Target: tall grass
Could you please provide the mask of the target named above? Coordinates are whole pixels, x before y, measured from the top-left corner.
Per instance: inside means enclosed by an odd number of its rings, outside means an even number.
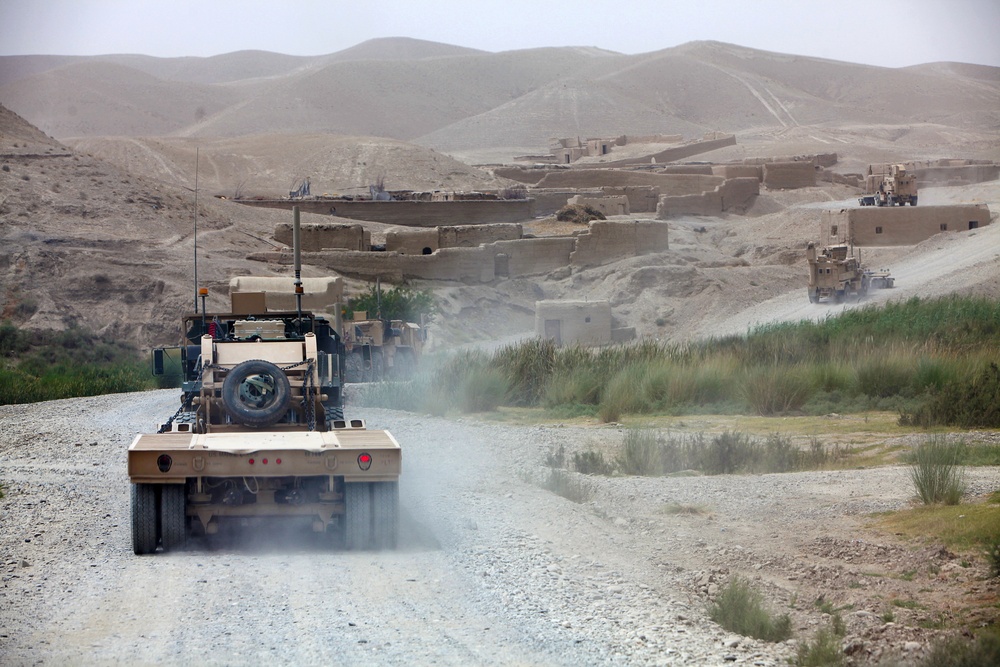
[[[456,364],[442,364],[437,384],[451,388],[460,386],[454,376],[457,368],[466,373],[472,366],[497,369],[508,383],[507,406],[540,406],[560,415],[596,414],[603,422],[617,422],[630,415],[690,412],[746,413],[765,415],[844,412],[876,408],[904,410],[903,422],[921,425],[946,422],[966,426],[1000,425],[1000,371],[990,371],[1000,358],[1000,302],[981,298],[953,297],[864,307],[816,322],[781,323],[759,327],[745,334],[676,345],[648,340],[593,349],[580,346],[557,347],[550,341],[534,340],[506,347],[493,354],[460,352]],[[941,406],[968,406],[943,415]]]
[[[791,622],[788,615],[774,616],[763,607],[763,595],[751,586],[749,582],[739,577],[734,577],[722,590],[717,598],[710,606],[708,611],[711,619],[729,631],[770,642],[781,642],[791,637]]]
[[[144,390],[159,386],[151,373],[149,362],[142,358],[134,347],[126,343],[101,337],[81,329],[71,329],[60,332],[39,332],[22,330],[5,322],[0,329],[0,404],[18,404],[65,398]]]
[[[948,443],[942,436],[932,435],[914,449],[912,453],[911,479],[918,494],[924,504],[943,503],[949,505],[957,505],[965,491],[964,475],[959,463],[962,457],[963,443]]]

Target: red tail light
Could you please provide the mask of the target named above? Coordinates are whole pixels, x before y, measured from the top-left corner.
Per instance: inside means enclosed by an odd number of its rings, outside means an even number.
[[[366,453],[363,453],[358,456],[358,461],[359,467],[363,470],[368,470],[371,466],[373,460],[370,454]]]

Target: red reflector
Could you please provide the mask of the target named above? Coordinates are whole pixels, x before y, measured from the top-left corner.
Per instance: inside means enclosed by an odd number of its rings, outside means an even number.
[[[250,460],[249,458],[249,464],[252,465],[256,462],[255,461],[252,457]]]
[[[366,453],[363,453],[358,456],[358,461],[359,467],[363,470],[368,470],[372,463],[372,458],[370,454]]]
[[[363,463],[368,463],[371,461],[371,457],[367,454],[362,454],[359,458],[359,460]]]
[[[263,459],[262,460],[262,464],[266,465],[268,464],[268,460],[269,459],[265,458]]]
[[[278,465],[282,464],[281,463],[281,459],[279,458],[274,462]]]

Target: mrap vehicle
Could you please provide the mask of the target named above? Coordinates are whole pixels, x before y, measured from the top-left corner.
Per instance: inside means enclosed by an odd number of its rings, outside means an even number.
[[[302,290],[298,246],[298,216],[296,211],[295,274],[294,291],[298,308],[288,311],[268,311],[264,292],[231,292],[231,312],[205,313],[206,290],[200,290],[202,311],[183,317],[181,346],[153,350],[154,373],[163,373],[171,360],[180,364],[182,377],[181,406],[156,432],[137,435],[128,449],[128,472],[131,483],[132,543],[136,555],[181,549],[189,535],[217,533],[221,523],[253,520],[304,521],[316,532],[338,533],[346,549],[395,548],[398,530],[398,481],[401,471],[401,447],[388,431],[367,429],[363,419],[343,419],[344,349],[342,337],[328,317],[301,309]]]

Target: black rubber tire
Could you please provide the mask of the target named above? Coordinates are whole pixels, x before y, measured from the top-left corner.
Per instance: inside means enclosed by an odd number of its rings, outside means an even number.
[[[344,413],[343,406],[325,406],[324,410],[325,412],[325,418],[328,429],[332,428],[332,422],[335,420],[344,420]]]
[[[356,383],[363,382],[363,361],[359,350],[354,350],[346,355],[345,360],[345,382]]]
[[[185,547],[187,535],[186,520],[186,487],[182,484],[169,484],[162,487],[161,491],[160,514],[161,538],[162,546],[164,551],[172,551],[181,550]]]
[[[845,291],[837,290],[834,295],[834,302],[838,304],[842,303],[845,297]]]
[[[348,550],[362,550],[370,548],[372,540],[372,496],[370,483],[356,483],[345,483],[345,514],[343,518],[344,547]]]
[[[131,512],[133,552],[137,555],[151,554],[156,551],[158,539],[158,515],[156,497],[156,485],[148,484],[131,484]]]
[[[291,401],[291,391],[288,377],[275,365],[265,360],[248,360],[238,365],[231,370],[223,383],[222,394],[223,403],[227,413],[238,423],[252,427],[265,427],[277,423],[285,416]],[[262,393],[252,379],[270,377],[269,390]],[[256,394],[260,398],[253,405],[244,399],[243,393]]]
[[[399,529],[399,495],[397,482],[377,482],[371,484],[373,491],[373,504],[372,511],[374,542],[374,548],[381,550],[396,549]]]

